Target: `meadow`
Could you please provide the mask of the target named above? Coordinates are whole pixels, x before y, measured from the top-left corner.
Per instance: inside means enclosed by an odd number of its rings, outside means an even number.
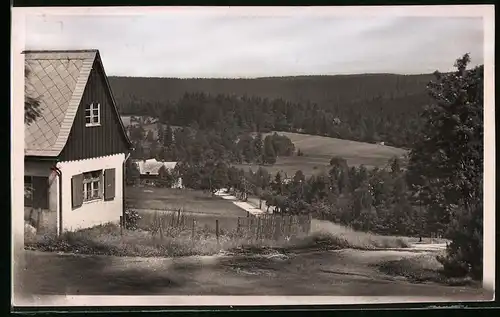
[[[337,156],[346,159],[349,166],[356,166],[363,165],[368,168],[383,167],[387,165],[389,160],[395,156],[402,158],[404,164],[404,157],[406,150],[389,146],[339,139],[327,137],[288,132],[275,132],[279,134],[286,136],[294,143],[296,150],[300,149],[304,154],[303,156],[278,157],[275,165],[266,165],[265,168],[273,174],[279,171],[285,173],[289,176],[293,176],[296,171],[300,170],[307,176],[316,174],[326,170],[331,158]],[[238,164],[237,167],[247,169],[257,170],[259,166],[255,164]]]
[[[242,217],[246,216],[246,211],[236,206],[232,203],[219,197],[206,192],[188,189],[179,189],[148,187],[132,187],[130,186],[126,188],[126,202],[129,207],[134,209],[155,210],[175,211],[181,209],[185,212],[189,213],[211,215],[219,216]]]
[[[156,212],[171,213],[180,210],[185,217],[185,222],[191,222],[194,218],[198,227],[206,228],[210,230],[214,230],[216,225],[216,219],[219,223],[219,227],[224,231],[236,229],[238,217],[247,217],[247,212],[233,204],[232,202],[206,192],[188,189],[154,188],[156,187],[127,187],[126,192],[126,202],[129,208],[137,210],[142,219],[139,222],[140,227],[146,228]]]

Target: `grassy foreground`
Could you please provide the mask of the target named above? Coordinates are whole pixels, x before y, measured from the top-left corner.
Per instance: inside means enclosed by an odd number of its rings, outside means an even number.
[[[392,261],[387,261],[376,265],[377,268],[383,273],[390,275],[403,277],[414,283],[422,283],[431,282],[453,286],[480,286],[478,281],[475,281],[468,277],[463,277],[455,278],[446,276],[443,271],[443,265],[437,261],[436,256],[438,254],[431,253],[427,253],[418,256]]]
[[[365,250],[383,248],[401,248],[409,246],[404,238],[379,236],[366,233],[356,232],[325,221],[313,221],[311,233],[284,241],[262,240],[256,241],[233,231],[226,231],[220,234],[218,242],[211,228],[196,228],[195,234],[189,229],[180,229],[172,228],[163,234],[162,238],[146,230],[123,230],[122,236],[118,225],[110,224],[73,232],[68,232],[57,238],[52,236],[36,236],[25,233],[25,245],[27,249],[84,254],[94,254],[120,256],[159,257],[185,256],[196,255],[213,255],[222,251],[237,252],[243,249],[258,253],[264,250],[275,249],[285,252],[295,252],[303,250],[329,250],[351,248]]]

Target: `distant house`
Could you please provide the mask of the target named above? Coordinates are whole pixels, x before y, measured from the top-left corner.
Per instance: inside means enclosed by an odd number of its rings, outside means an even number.
[[[128,158],[132,147],[118,112],[98,50],[75,50],[73,51],[24,51],[25,65],[29,72],[25,94],[38,99],[40,103],[41,116],[33,123],[25,126],[25,161],[24,182],[31,195],[25,195],[25,221],[36,222],[41,231],[59,233],[93,226],[110,222],[118,222],[123,212],[124,192],[124,163]]]
[[[160,174],[163,166],[165,171],[170,172],[174,170],[177,165],[177,162],[166,162],[158,161],[155,159],[150,159],[146,160],[139,160],[135,162],[138,168],[140,175],[140,179],[141,183],[153,185],[157,183],[161,176]],[[183,187],[181,178],[177,178],[177,179],[172,186],[172,188],[181,188]]]

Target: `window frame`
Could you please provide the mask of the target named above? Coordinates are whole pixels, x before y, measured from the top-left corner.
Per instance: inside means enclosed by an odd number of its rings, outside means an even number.
[[[96,102],[92,102],[92,103],[86,105],[85,110],[85,126],[88,127],[92,127],[99,126],[101,125],[100,114],[101,116],[101,111],[100,103]],[[90,115],[87,115],[87,111],[90,111]],[[97,114],[94,114],[94,111],[97,111]],[[97,118],[97,121],[94,121],[94,118]],[[87,119],[89,119],[89,122],[87,122]]]
[[[83,200],[82,200],[84,204],[98,201],[102,201],[104,199],[103,186],[103,174],[104,176],[103,170],[96,170],[82,173],[83,177],[82,182],[83,186],[82,190]],[[88,192],[87,187],[90,183],[90,192],[93,194],[88,198]],[[97,176],[93,176],[92,173],[98,173]]]

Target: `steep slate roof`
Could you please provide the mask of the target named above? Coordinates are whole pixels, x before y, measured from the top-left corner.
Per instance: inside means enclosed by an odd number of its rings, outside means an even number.
[[[95,60],[100,58],[98,50],[73,50],[71,51],[25,51],[25,66],[30,72],[26,85],[25,93],[30,96],[39,100],[40,104],[41,116],[29,126],[25,123],[25,156],[46,156],[51,157],[58,156],[63,149],[67,141],[90,74]],[[105,81],[111,94],[112,104],[128,144],[131,144],[118,112],[106,75],[104,75]]]
[[[141,160],[136,162],[140,173],[142,175],[148,174],[149,172],[149,175],[158,175],[160,169],[163,165],[167,170],[171,169],[174,169],[177,164],[177,162],[160,162],[155,159],[149,159],[143,161]]]

